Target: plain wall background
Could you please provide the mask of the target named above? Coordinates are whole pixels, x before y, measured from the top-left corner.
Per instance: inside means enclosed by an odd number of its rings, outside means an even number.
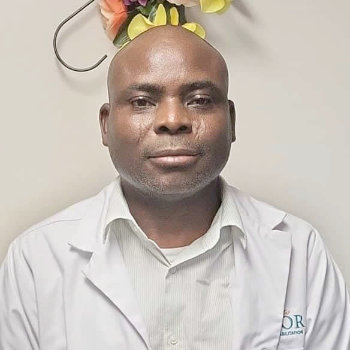
[[[348,19],[350,4],[348,0],[288,0],[234,0],[234,6],[222,16],[200,14],[199,9],[190,9],[188,17],[200,22],[207,29],[207,39],[222,52],[228,63],[230,74],[230,98],[235,101],[237,114],[237,141],[233,144],[230,159],[223,173],[228,182],[256,197],[308,221],[319,230],[350,286],[349,248],[350,244],[349,229],[350,165],[350,127],[349,106],[350,76],[350,23]],[[116,174],[106,149],[101,145],[98,122],[98,111],[101,104],[107,100],[106,79],[108,64],[116,49],[104,34],[96,3],[91,6],[63,29],[59,39],[60,53],[70,64],[82,67],[95,63],[105,52],[109,54],[108,61],[91,73],[77,73],[68,71],[59,65],[53,53],[52,38],[56,25],[82,4],[81,0],[38,0],[34,1],[6,1],[0,13],[1,99],[0,153],[1,158],[0,245],[0,262],[5,255],[9,242],[31,225],[75,202],[94,194],[111,181]]]

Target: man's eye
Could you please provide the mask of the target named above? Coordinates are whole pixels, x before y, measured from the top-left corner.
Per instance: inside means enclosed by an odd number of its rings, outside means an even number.
[[[146,99],[142,97],[138,97],[130,101],[130,102],[133,106],[134,107],[139,108],[143,108],[153,106],[153,103],[152,103]]]
[[[212,99],[207,97],[199,97],[192,100],[187,104],[190,105],[191,105],[203,107],[210,106],[212,102]]]

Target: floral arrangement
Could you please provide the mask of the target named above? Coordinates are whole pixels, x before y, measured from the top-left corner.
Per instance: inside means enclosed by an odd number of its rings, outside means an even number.
[[[99,5],[105,31],[107,35],[117,47],[121,47],[145,31],[153,27],[168,24],[175,25],[179,25],[193,32],[203,38],[205,37],[205,31],[200,24],[192,22],[187,22],[185,14],[185,7],[199,6],[202,12],[207,13],[216,13],[221,14],[227,10],[232,0],[99,0]]]

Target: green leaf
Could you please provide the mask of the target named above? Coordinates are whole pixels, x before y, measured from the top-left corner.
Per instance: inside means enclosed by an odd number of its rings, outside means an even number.
[[[113,42],[114,45],[120,48],[121,47],[127,42],[131,40],[130,39],[127,33],[127,28],[125,28],[122,32],[118,33],[118,34],[114,41]]]
[[[128,38],[127,30],[128,26],[132,19],[138,13],[137,11],[133,11],[131,12],[130,12],[127,18],[121,26],[117,34],[115,39],[113,40],[113,44],[118,47],[120,47],[126,42],[130,40],[129,36]]]
[[[147,2],[146,6],[141,6],[141,5],[136,7],[137,10],[148,18],[149,14],[156,3],[156,2],[151,0]]]
[[[158,6],[154,5],[151,10],[148,16],[148,19],[153,22],[153,20],[154,20],[157,8],[157,7]]]

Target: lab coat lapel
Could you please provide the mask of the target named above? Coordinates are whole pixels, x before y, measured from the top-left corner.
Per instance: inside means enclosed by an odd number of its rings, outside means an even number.
[[[110,234],[106,242],[93,252],[89,263],[83,271],[84,275],[119,309],[134,327],[140,335],[149,349],[150,349],[148,336],[145,324],[143,320],[133,288],[117,241],[114,234]]]
[[[289,273],[291,253],[291,237],[289,233],[274,229],[283,219],[286,213],[270,206],[260,207],[254,202],[242,206],[238,198],[238,207],[246,233],[246,243],[245,247],[235,234],[234,238],[235,267],[232,273],[232,300],[234,307],[234,350],[249,349],[277,349],[282,323]]]
[[[144,322],[139,309],[136,296],[130,280],[128,274],[117,240],[114,234],[104,234],[108,231],[105,223],[110,199],[115,187],[116,182],[114,181],[107,186],[89,202],[81,219],[81,222],[77,231],[70,240],[68,244],[76,249],[87,252],[92,253],[89,262],[82,271],[86,278],[117,307],[133,326],[142,338],[147,348],[150,349],[148,336]]]

